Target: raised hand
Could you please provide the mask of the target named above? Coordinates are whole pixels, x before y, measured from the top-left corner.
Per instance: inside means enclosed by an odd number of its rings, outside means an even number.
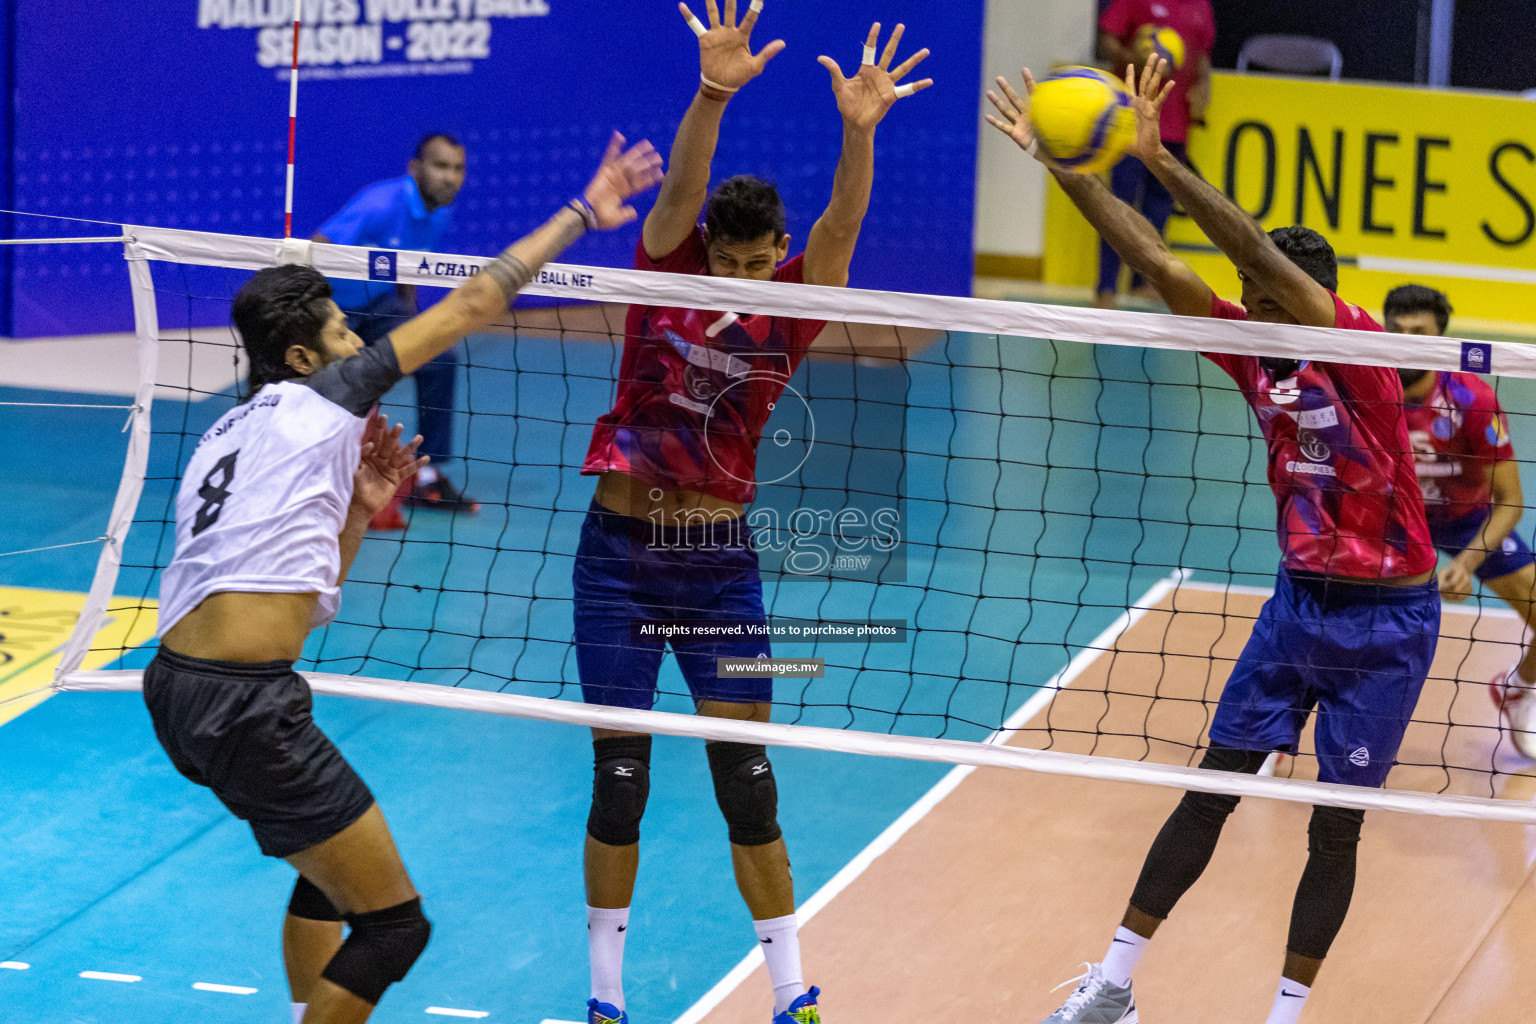
[[[428,463],[428,457],[414,454],[423,440],[419,434],[406,444],[401,444],[402,425],[397,423],[391,430],[384,415],[376,412],[369,420],[363,435],[360,462],[355,472],[352,506],[360,514],[370,518],[388,503],[404,479]]]
[[[1039,153],[1029,116],[1029,99],[1035,87],[1035,81],[1030,70],[1024,67],[1022,74],[1027,96],[1021,97],[1004,76],[998,76],[995,80],[1002,95],[990,89],[986,95],[1001,116],[985,115],[986,121],[1012,140],[1022,149],[1044,162],[1044,156]]]
[[[701,81],[705,87],[728,96],[762,72],[768,60],[783,50],[786,44],[781,38],[768,43],[756,56],[751,52],[750,37],[763,5],[761,0],[752,0],[746,15],[737,25],[737,0],[725,0],[724,19],[715,0],[705,0],[710,25],[706,28],[683,2],[679,2],[679,10],[699,40]]]
[[[1136,65],[1127,65],[1125,84],[1132,97],[1132,106],[1136,114],[1136,141],[1127,150],[1128,154],[1146,162],[1162,148],[1160,132],[1160,116],[1162,107],[1175,84],[1170,77],[1165,83],[1164,75],[1169,65],[1165,58],[1149,59],[1140,72],[1138,83]]]
[[[616,131],[612,137],[597,172],[584,191],[583,197],[595,217],[595,227],[606,230],[618,227],[636,219],[637,211],[625,202],[632,196],[657,185],[663,178],[662,159],[648,140],[643,140],[627,150],[623,149],[625,137]]]
[[[933,84],[932,78],[906,84],[897,84],[931,53],[927,48],[919,50],[893,70],[888,70],[904,31],[904,25],[897,24],[877,64],[875,54],[881,25],[877,22],[872,25],[865,43],[862,64],[853,78],[845,77],[836,61],[828,56],[818,56],[818,62],[828,70],[839,113],[846,124],[858,128],[871,129],[880,122],[896,100],[927,88]]]

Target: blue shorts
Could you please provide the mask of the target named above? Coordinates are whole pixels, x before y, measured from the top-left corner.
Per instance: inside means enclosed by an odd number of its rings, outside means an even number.
[[[1308,713],[1316,706],[1315,742],[1320,781],[1375,787],[1384,784],[1410,720],[1435,651],[1440,619],[1440,602],[1435,581],[1408,587],[1343,584],[1310,577],[1294,577],[1281,569],[1273,596],[1264,604],[1251,635],[1223,691],[1209,732],[1212,742],[1249,751],[1294,750]]]
[[[1536,562],[1536,556],[1517,532],[1513,531],[1495,549],[1490,551],[1475,573],[1478,579],[1485,581],[1496,579],[1512,574]],[[1430,523],[1430,534],[1434,546],[1452,557],[1456,556],[1477,538],[1490,512],[1486,510],[1448,523]]]
[[[576,659],[584,698],[588,703],[644,709],[654,704],[660,663],[668,640],[636,637],[636,628],[646,622],[707,619],[766,625],[757,555],[745,521],[663,529],[658,539],[650,522],[608,511],[594,502],[583,525],[573,570]],[[770,656],[770,642],[765,636],[749,639],[669,641],[694,700],[767,703],[773,697],[770,677],[720,678],[716,658]]]

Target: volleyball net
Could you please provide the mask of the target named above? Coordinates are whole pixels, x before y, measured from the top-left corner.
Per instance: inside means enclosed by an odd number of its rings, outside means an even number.
[[[1005,767],[1292,800],[1536,823],[1536,806],[1497,798],[1502,779],[1523,767],[1487,695],[1487,680],[1523,652],[1523,623],[1489,593],[1445,610],[1438,656],[1386,791],[1320,784],[1307,740],[1276,777],[1240,777],[1195,769],[1218,698],[1273,580],[1278,559],[1264,442],[1237,387],[1198,351],[1454,370],[1482,357],[1506,412],[1518,455],[1535,436],[1536,353],[1516,344],[1396,336],[974,299],[754,282],[555,264],[544,267],[495,330],[464,340],[449,477],[482,505],[476,516],[415,509],[404,531],[369,534],[348,578],[337,621],[312,636],[300,666],[316,691],[630,730]],[[664,659],[653,710],[583,704],[573,636],[572,570],[594,483],[580,474],[595,420],[613,407],[630,304],[704,311],[708,321],[766,316],[827,322],[802,362],[713,364],[722,357],[695,352],[701,372],[672,401],[707,415],[724,390],[782,387],[761,441],[747,521],[760,556],[774,687],[770,724],[696,717],[675,658]],[[486,259],[126,226],[140,366],[124,469],[89,599],[54,685],[61,690],[134,690],[153,648],[128,648],[103,622],[153,615],[159,573],[174,554],[174,493],[200,435],[240,400],[244,371],[228,305],[252,271],[281,262],[306,262],[333,279],[445,289],[478,271]],[[745,628],[703,602],[686,614],[634,622],[636,645]],[[414,428],[418,411],[410,383],[387,398],[384,412]],[[691,536],[647,529],[688,525],[639,523],[638,544]]]

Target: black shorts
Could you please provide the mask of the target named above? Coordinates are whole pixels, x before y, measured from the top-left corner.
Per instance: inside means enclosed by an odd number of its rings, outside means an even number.
[[[263,854],[285,858],[329,839],[359,819],[375,801],[367,786],[313,721],[311,689],[289,662],[237,663],[191,658],[162,647],[144,672],[143,695],[160,742],[176,769],[194,783],[209,788],[233,814],[249,823]]]

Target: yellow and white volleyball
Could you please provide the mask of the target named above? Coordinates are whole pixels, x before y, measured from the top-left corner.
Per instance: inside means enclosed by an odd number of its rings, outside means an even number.
[[[1176,72],[1183,66],[1186,54],[1185,42],[1177,31],[1168,27],[1160,27],[1149,24],[1138,29],[1132,47],[1140,59],[1144,62],[1154,57],[1160,57],[1168,62],[1170,72]]]
[[[1041,153],[1049,162],[1063,170],[1079,173],[1099,173],[1112,167],[1135,140],[1136,123],[1130,97],[1123,84],[1115,77],[1093,67],[1065,67],[1054,72],[1036,85],[1031,99],[1030,118]]]

